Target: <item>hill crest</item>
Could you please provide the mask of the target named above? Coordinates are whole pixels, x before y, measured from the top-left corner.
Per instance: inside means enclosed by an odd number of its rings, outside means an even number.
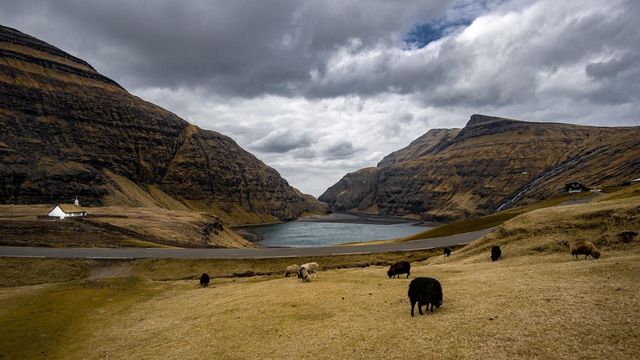
[[[236,144],[231,138],[214,131],[200,129],[166,110],[132,95],[114,81],[100,74],[88,63],[57,48],[14,29],[0,26],[0,147],[0,204],[18,203],[22,204],[68,202],[77,195],[85,205],[153,206],[177,210],[191,210],[211,212],[230,223],[252,223],[294,219],[308,212],[323,212],[325,207],[311,196],[302,194],[291,186],[274,170]]]
[[[431,130],[404,148],[386,156],[373,171],[369,170],[365,176],[358,171],[349,174],[325,191],[318,199],[328,203],[332,211],[373,211],[386,215],[418,217],[427,220],[447,221],[488,214],[505,207],[537,201],[558,193],[567,182],[578,181],[592,187],[617,185],[626,180],[637,178],[640,173],[640,127],[598,127],[557,123],[531,122],[474,114],[463,129],[441,129]]]

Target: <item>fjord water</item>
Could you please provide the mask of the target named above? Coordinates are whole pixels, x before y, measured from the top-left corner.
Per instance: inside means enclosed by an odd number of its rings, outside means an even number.
[[[314,222],[295,221],[286,223],[252,227],[250,231],[260,236],[261,240],[259,244],[266,246],[303,247],[329,246],[346,243],[390,239],[407,236],[425,230],[425,227],[407,223],[383,225],[379,224],[345,223]]]

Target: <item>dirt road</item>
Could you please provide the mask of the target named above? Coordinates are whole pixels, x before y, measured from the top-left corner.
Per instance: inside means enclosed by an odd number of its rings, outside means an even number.
[[[33,247],[0,247],[0,257],[32,257],[55,258],[84,258],[117,259],[166,258],[184,258],[188,259],[203,258],[229,259],[250,258],[264,258],[337,255],[377,253],[387,252],[420,250],[465,244],[477,239],[494,230],[494,228],[482,230],[444,237],[386,244],[354,246],[310,247],[302,248],[268,248],[246,249],[205,249],[183,248],[168,249],[156,248],[55,248]]]

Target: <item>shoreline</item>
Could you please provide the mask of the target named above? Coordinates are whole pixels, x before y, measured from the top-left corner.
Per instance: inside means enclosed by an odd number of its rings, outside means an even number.
[[[388,216],[372,214],[352,213],[347,212],[343,213],[338,212],[325,215],[315,215],[295,220],[301,222],[310,222],[333,223],[344,223],[388,225],[403,224],[409,224],[417,226],[432,227],[443,225],[435,222],[426,222],[415,219],[412,219],[401,217]]]
[[[389,226],[393,227],[394,225],[415,227],[416,232],[422,231],[421,229],[428,229],[438,227],[441,223],[423,222],[413,219],[398,217],[367,214],[347,213],[332,213],[325,215],[314,215],[307,217],[294,220],[290,222],[279,222],[259,224],[243,225],[238,225],[233,227],[234,231],[248,241],[258,246],[266,248],[296,248],[299,246],[291,245],[268,245],[261,243],[266,240],[264,235],[260,229],[261,227],[295,222],[302,223],[314,223],[319,224],[323,223],[332,224],[353,224],[364,225]],[[390,239],[380,240],[382,239],[373,237],[371,239],[351,241],[337,244],[317,245],[320,246],[339,246],[373,242],[389,241]]]

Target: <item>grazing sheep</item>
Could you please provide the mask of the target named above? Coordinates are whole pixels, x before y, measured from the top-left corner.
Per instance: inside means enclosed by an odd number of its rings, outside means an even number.
[[[207,273],[203,273],[200,278],[200,283],[201,287],[207,287],[210,281],[210,278],[208,274]]]
[[[406,261],[399,261],[390,266],[389,270],[387,272],[388,277],[391,278],[398,276],[405,273],[407,274],[406,278],[410,277],[410,263]]]
[[[284,274],[285,277],[289,277],[290,275],[297,274],[299,270],[300,267],[296,264],[295,264],[288,266]]]
[[[310,262],[312,263],[307,263],[300,266],[298,273],[298,278],[301,278],[303,282],[305,281],[309,281],[311,280],[311,276],[312,274],[315,279],[317,277],[317,273],[319,266],[316,262]]]
[[[500,247],[496,245],[497,246],[493,246],[491,250],[491,260],[493,261],[497,261],[501,256],[501,251]]]
[[[445,247],[444,250],[444,256],[447,257],[451,255],[451,249],[449,247]]]
[[[578,259],[578,255],[585,255],[585,260],[591,255],[594,259],[598,259],[601,255],[599,250],[595,246],[592,242],[586,241],[576,241],[570,244],[570,251],[571,255]]]
[[[426,310],[429,311],[429,306],[431,304],[430,311],[433,312],[434,305],[437,309],[442,305],[443,301],[442,287],[438,280],[427,277],[419,277],[411,281],[408,291],[408,295],[411,303],[411,316],[414,317],[414,307],[417,302],[418,304],[419,314],[423,316],[422,306],[426,305],[427,306]]]
[[[633,231],[626,231],[618,234],[617,235],[621,240],[624,243],[629,243],[633,241],[638,234],[637,232]]]

